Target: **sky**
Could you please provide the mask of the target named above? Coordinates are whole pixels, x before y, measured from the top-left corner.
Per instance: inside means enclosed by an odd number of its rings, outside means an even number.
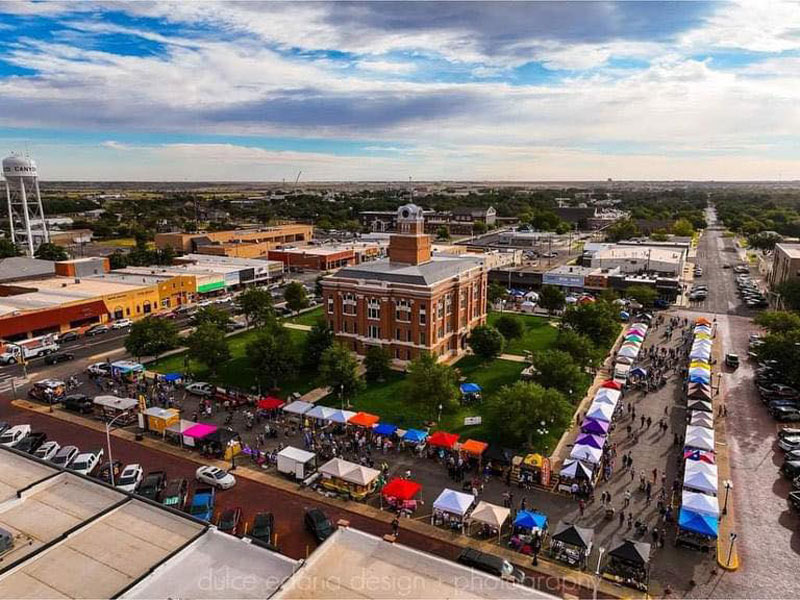
[[[629,179],[760,180],[800,180],[800,5],[796,2],[331,2],[92,2],[0,1],[0,151],[28,152],[36,159],[43,180],[258,181],[301,181],[514,180],[524,181]]]

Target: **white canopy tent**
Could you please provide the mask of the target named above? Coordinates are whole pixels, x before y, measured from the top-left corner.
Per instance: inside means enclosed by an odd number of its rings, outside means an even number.
[[[578,460],[571,459],[565,461],[560,472],[561,477],[572,479],[579,479],[583,478],[587,479],[591,479],[593,471],[593,468],[589,465],[587,465]]]
[[[603,454],[602,449],[595,448],[587,445],[575,445],[572,449],[570,456],[571,458],[583,461],[595,465],[600,463]]]
[[[337,409],[332,408],[320,405],[316,405],[310,410],[305,414],[306,417],[323,420],[329,420],[331,416],[337,412]]]
[[[600,402],[616,406],[621,396],[621,391],[619,390],[608,388],[600,388],[595,395],[593,401],[596,402]]]
[[[368,486],[379,477],[381,473],[379,470],[356,464],[351,470],[346,472],[341,478],[348,482],[363,486]]]
[[[640,351],[640,346],[632,344],[628,344],[623,346],[622,346],[617,354],[622,357],[631,358],[636,358]]]
[[[510,509],[489,503],[481,500],[469,517],[471,521],[485,524],[498,530],[498,537],[502,527],[508,519],[510,515]]]
[[[718,473],[717,466],[701,461],[689,460],[685,462],[685,470],[683,487],[690,490],[695,490],[709,494],[717,495],[718,486]]]
[[[704,494],[684,490],[682,493],[682,507],[698,513],[718,518],[720,514],[719,501],[717,497]]]
[[[354,463],[338,458],[333,458],[321,466],[320,466],[318,470],[321,474],[339,478],[344,478],[344,475],[353,470],[357,465]]]
[[[609,422],[611,422],[615,407],[604,403],[593,402],[586,414],[586,417]]]
[[[707,412],[698,410],[694,410],[696,411],[691,411],[690,416],[689,424],[693,426],[697,426],[706,428],[713,429],[714,425],[713,417],[712,413]]]
[[[711,451],[714,451],[714,430],[705,427],[693,425],[689,425],[686,429],[685,440],[684,445],[688,447]]]
[[[344,424],[348,423],[349,421],[356,413],[348,410],[339,409],[334,412],[329,418],[330,421],[335,423]]]
[[[470,494],[463,493],[452,489],[446,488],[441,493],[437,499],[433,502],[433,509],[456,515],[463,518],[467,513],[474,502],[474,497]]]
[[[297,400],[285,406],[284,406],[282,410],[288,413],[302,415],[312,409],[314,405],[304,401]]]

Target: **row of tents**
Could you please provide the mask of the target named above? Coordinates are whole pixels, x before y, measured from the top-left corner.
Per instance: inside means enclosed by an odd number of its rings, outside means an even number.
[[[639,317],[631,324],[630,324],[625,332],[622,343],[616,354],[614,373],[614,379],[624,384],[631,373],[633,365],[639,356],[646,335],[649,327],[648,319]]]
[[[712,400],[712,380],[711,355],[713,344],[713,323],[702,317],[696,320],[693,332],[693,340],[690,353],[687,388],[687,422],[683,453],[684,465],[683,488],[681,496],[681,505],[678,517],[678,542],[688,546],[703,549],[713,547],[718,534],[720,512],[718,496],[718,473],[715,454],[714,415]]]

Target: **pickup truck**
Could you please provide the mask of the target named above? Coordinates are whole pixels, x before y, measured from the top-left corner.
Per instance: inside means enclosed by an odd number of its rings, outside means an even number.
[[[14,364],[50,354],[58,351],[59,346],[53,333],[47,335],[12,343],[6,344],[4,351],[0,355],[0,364]]]
[[[210,522],[213,517],[215,501],[215,488],[208,486],[197,486],[188,513],[199,519]]]

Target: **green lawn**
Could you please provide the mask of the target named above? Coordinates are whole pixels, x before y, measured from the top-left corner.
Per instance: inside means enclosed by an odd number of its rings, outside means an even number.
[[[321,305],[311,310],[303,313],[297,316],[285,319],[286,322],[310,326],[314,325],[317,320],[323,316],[323,309]]]
[[[231,359],[220,368],[216,376],[212,377],[205,367],[194,361],[189,361],[188,367],[195,379],[211,382],[220,385],[233,387],[244,390],[255,390],[255,373],[250,367],[246,353],[246,346],[257,334],[253,331],[248,331],[228,338],[231,352]],[[283,398],[294,392],[305,393],[316,387],[316,372],[304,369],[300,369],[291,379],[284,382],[280,390],[280,394]],[[184,361],[186,356],[182,353],[148,364],[147,369],[163,373],[174,372],[182,372],[185,370]],[[307,334],[305,331],[287,329],[295,344],[302,344]]]
[[[523,335],[519,338],[508,341],[504,352],[512,354],[524,355],[525,350],[536,351],[542,350],[550,347],[555,340],[558,332],[557,328],[550,325],[549,320],[545,317],[511,314],[516,318],[520,320],[523,324],[524,330]],[[493,326],[499,317],[507,313],[493,312],[488,313],[488,325]]]

